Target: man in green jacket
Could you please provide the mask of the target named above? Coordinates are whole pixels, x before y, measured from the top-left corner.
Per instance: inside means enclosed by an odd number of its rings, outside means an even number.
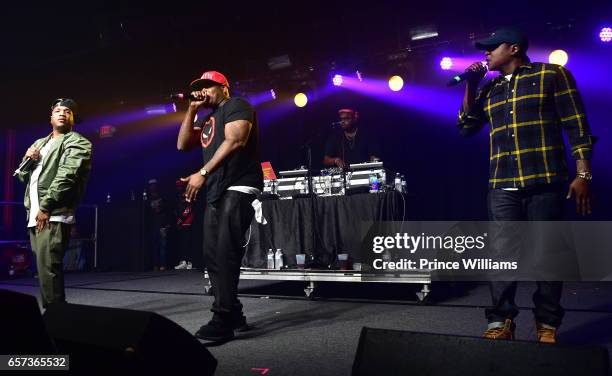
[[[51,303],[65,303],[64,281],[62,261],[68,245],[71,225],[75,223],[75,211],[82,196],[91,170],[92,143],[79,133],[72,131],[78,106],[73,99],[60,98],[52,103],[50,121],[52,128],[52,134],[38,140],[27,150],[24,158],[30,158],[35,162],[29,170],[19,172],[17,176],[26,186],[24,203],[28,216],[28,226],[32,248],[36,256],[42,303],[45,308]]]

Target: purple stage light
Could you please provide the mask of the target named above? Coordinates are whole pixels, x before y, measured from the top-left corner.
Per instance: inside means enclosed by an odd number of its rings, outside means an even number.
[[[362,82],[363,80],[362,74],[358,69],[356,72],[357,79],[358,77],[359,82]]]
[[[608,27],[603,27],[605,28],[602,28],[599,34],[599,38],[600,38],[602,42],[606,42],[607,43],[611,41],[612,41],[612,28]]]
[[[150,105],[145,108],[145,111],[147,115],[161,115],[173,113],[176,113],[177,109],[176,108],[176,104],[174,103],[170,103],[168,104]]]
[[[337,74],[333,77],[332,81],[334,86],[341,86],[343,82],[343,76],[338,74]]]
[[[272,90],[271,88],[270,93],[270,94],[273,100],[277,99],[277,96],[273,88]]]
[[[452,68],[453,64],[453,62],[451,58],[449,57],[444,57],[440,62],[440,67],[444,70],[449,70]]]

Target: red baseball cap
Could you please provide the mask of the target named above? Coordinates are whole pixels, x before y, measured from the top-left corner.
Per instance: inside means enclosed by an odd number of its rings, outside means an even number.
[[[195,80],[190,83],[190,88],[195,91],[203,90],[201,89],[209,87],[216,85],[220,85],[225,86],[229,88],[229,84],[227,79],[224,75],[219,72],[215,71],[207,71],[202,74],[201,78]]]

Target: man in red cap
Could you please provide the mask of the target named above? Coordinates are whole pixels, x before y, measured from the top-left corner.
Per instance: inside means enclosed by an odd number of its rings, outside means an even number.
[[[199,144],[203,152],[204,165],[196,172],[182,180],[187,183],[185,196],[188,202],[196,200],[201,189],[206,186],[206,206],[204,218],[204,262],[210,278],[214,299],[212,308],[213,318],[199,329],[195,335],[199,338],[214,341],[226,341],[234,338],[234,331],[248,328],[237,293],[241,262],[244,254],[245,235],[254,215],[252,203],[263,188],[263,175],[260,163],[258,140],[259,136],[256,113],[252,106],[242,98],[230,98],[228,81],[223,74],[210,70],[190,84],[192,98],[178,135],[177,148],[181,151],[191,150]],[[210,108],[213,112],[195,122],[196,114],[201,107]]]
[[[341,132],[334,133],[328,138],[325,148],[325,155],[323,160],[324,166],[336,166],[342,168],[348,167],[349,164],[378,160],[380,155],[379,149],[377,143],[374,138],[363,129],[358,128],[359,113],[352,109],[348,108],[338,110],[339,118],[339,123],[341,127]]]

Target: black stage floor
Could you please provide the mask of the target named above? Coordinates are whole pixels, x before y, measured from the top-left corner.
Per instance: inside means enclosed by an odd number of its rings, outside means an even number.
[[[241,281],[240,292],[245,313],[254,329],[243,334],[235,340],[209,349],[219,362],[216,375],[257,375],[251,368],[269,368],[269,375],[349,375],[356,350],[360,331],[363,326],[436,333],[479,336],[485,327],[483,308],[489,303],[488,288],[485,284],[433,285],[431,302],[427,305],[417,304],[414,292],[421,288],[415,285],[323,283],[314,300],[304,298],[302,282]],[[167,317],[193,333],[210,318],[211,297],[204,294],[202,273],[195,271],[166,271],[143,273],[79,273],[66,275],[67,299],[72,303],[152,311]],[[612,355],[612,283],[567,283],[562,302],[567,311],[564,323],[559,332],[560,342],[575,344],[599,344],[607,347]],[[521,312],[517,319],[517,339],[535,340],[531,296],[536,286],[532,283],[523,283],[518,290],[517,299]],[[38,296],[37,280],[32,277],[0,281],[0,288],[23,292]]]

